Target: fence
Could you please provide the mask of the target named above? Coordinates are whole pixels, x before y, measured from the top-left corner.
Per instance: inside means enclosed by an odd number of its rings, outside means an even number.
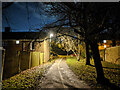
[[[44,53],[37,52],[33,52],[21,51],[23,52],[19,52],[15,55],[10,56],[12,57],[6,58],[5,59],[4,69],[3,72],[4,72],[3,75],[3,79],[6,79],[16,74],[21,72],[22,71],[28,69],[32,67],[37,66],[44,63]]]
[[[120,64],[120,46],[116,46],[116,47],[107,48],[105,51],[105,61],[110,62],[117,64]]]
[[[118,46],[114,47],[106,48],[105,50],[101,50],[100,53],[101,59],[102,57],[104,61],[111,62],[111,63],[120,64],[120,46]]]

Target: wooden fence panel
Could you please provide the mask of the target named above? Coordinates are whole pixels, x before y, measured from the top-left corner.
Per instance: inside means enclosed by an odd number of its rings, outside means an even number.
[[[4,63],[3,75],[3,79],[6,79],[18,73],[19,73],[19,67],[18,69],[19,65],[19,58],[17,54],[15,55],[11,55],[11,57],[8,57],[6,54],[5,58]]]
[[[34,52],[22,51],[18,53],[15,55],[10,56],[12,57],[6,57],[4,63],[5,61],[4,70],[3,69],[4,74],[3,72],[4,79],[6,79],[10,77],[15,75],[16,74],[21,72],[22,71],[33,67],[36,66],[43,64],[45,62],[44,59],[44,53],[36,52]]]
[[[39,52],[30,52],[32,53],[31,56],[31,67],[38,66],[39,64]]]
[[[29,59],[30,55],[30,52],[26,52],[24,51],[22,52],[21,52],[19,60],[19,65],[20,63],[19,67],[21,71],[28,69],[29,69],[29,61],[30,57]]]
[[[44,53],[40,53],[40,64],[43,64],[45,62],[44,59]]]

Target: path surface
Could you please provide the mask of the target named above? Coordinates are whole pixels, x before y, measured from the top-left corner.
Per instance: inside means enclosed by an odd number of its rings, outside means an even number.
[[[45,75],[42,79],[39,85],[37,86],[40,88],[91,88],[83,81],[79,80],[75,74],[71,71],[66,63],[66,60],[61,59],[57,59],[59,60],[56,60],[54,64],[53,64]]]

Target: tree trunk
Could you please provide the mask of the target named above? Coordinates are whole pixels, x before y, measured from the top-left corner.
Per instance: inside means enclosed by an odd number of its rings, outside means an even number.
[[[79,54],[79,58],[78,61],[80,61],[81,57],[81,50],[80,50]]]
[[[104,83],[105,81],[105,79],[103,70],[100,58],[99,50],[98,49],[98,45],[96,41],[90,41],[91,51],[92,49],[94,61],[97,74],[97,82],[100,83]]]
[[[78,45],[78,61],[80,61],[81,52],[80,47],[80,45]]]
[[[88,41],[85,42],[86,48],[86,65],[90,65],[90,60],[89,49],[89,45]]]
[[[78,61],[80,61],[80,56],[81,54],[79,52],[78,57]]]
[[[112,46],[116,46],[116,42],[113,38],[112,42]]]
[[[77,54],[77,52],[76,54],[74,50],[72,50],[76,57],[79,62],[79,56]]]

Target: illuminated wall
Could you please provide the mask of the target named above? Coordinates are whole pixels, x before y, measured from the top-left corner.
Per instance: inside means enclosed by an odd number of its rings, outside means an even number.
[[[5,43],[4,48],[6,49],[5,58],[4,65],[3,74],[3,78],[5,79],[10,77],[20,72],[21,71],[28,69],[32,67],[37,66],[44,63],[45,61],[46,63],[49,59],[49,40],[47,40],[43,42],[35,42],[35,48],[32,50],[30,50],[30,43],[27,41],[23,41],[21,40],[19,44],[16,44],[16,41],[14,40],[10,41],[4,41],[4,45]],[[25,48],[23,51],[23,43],[25,43]]]
[[[106,49],[105,52],[105,61],[114,63],[119,64],[120,64],[120,46],[115,46],[117,47],[111,47]]]

